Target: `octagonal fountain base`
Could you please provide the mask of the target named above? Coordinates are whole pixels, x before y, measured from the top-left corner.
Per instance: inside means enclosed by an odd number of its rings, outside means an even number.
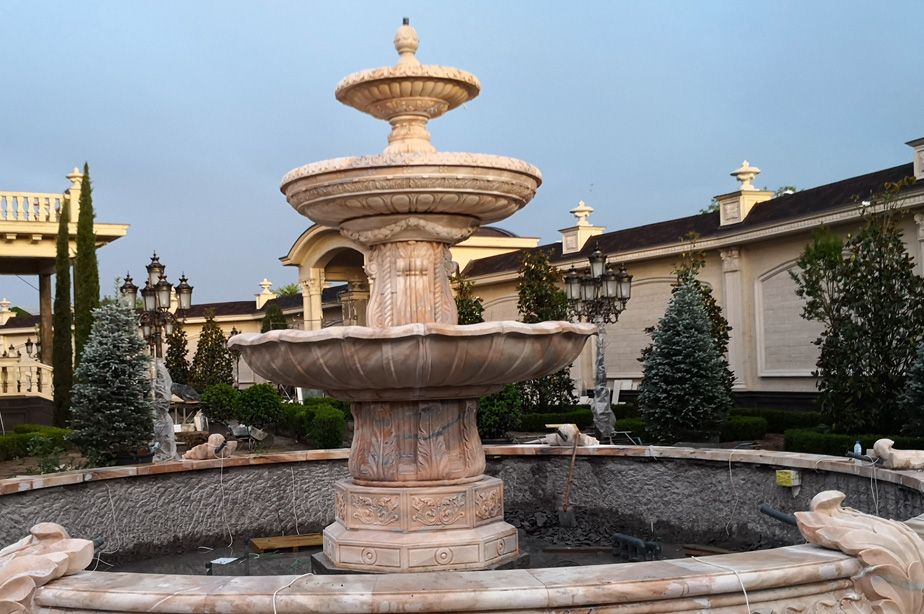
[[[324,554],[335,567],[370,572],[387,572],[482,569],[500,566],[516,559],[518,555],[517,529],[503,520],[503,482],[497,478],[482,476],[479,480],[461,484],[407,488],[360,486],[349,480],[340,480],[335,487],[335,522],[323,531]]]

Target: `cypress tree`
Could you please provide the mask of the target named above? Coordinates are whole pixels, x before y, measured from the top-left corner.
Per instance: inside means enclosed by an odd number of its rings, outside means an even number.
[[[70,198],[64,197],[60,211],[56,247],[55,273],[56,279],[53,312],[53,342],[52,353],[54,404],[53,421],[56,426],[65,427],[68,421],[73,380],[71,291],[69,241]]]
[[[83,348],[89,337],[93,320],[93,310],[99,306],[100,287],[94,230],[94,214],[91,193],[92,189],[90,180],[88,164],[85,162],[82,179],[77,228],[74,289],[75,349],[76,364],[80,361]]]
[[[204,392],[206,388],[214,384],[233,384],[233,359],[227,345],[224,334],[214,319],[214,312],[209,311],[206,315],[206,319],[199,338],[197,350],[192,362],[189,384],[199,392]]]
[[[174,383],[185,384],[189,383],[190,371],[190,366],[187,357],[188,350],[187,345],[187,334],[181,323],[177,322],[174,327],[174,332],[166,337],[167,345],[165,364]]]

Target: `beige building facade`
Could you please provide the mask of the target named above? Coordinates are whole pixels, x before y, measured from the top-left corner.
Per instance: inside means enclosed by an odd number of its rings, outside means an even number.
[[[625,263],[633,276],[632,297],[618,323],[607,326],[606,364],[608,379],[619,389],[636,389],[641,377],[640,352],[650,341],[645,329],[654,325],[664,313],[675,279],[672,272],[682,253],[690,249],[689,233],[699,235],[694,247],[704,254],[706,264],[699,277],[710,286],[732,328],[728,359],[736,377],[736,390],[764,397],[814,394],[817,348],[812,342],[821,330],[819,324],[801,318],[802,300],[797,295],[790,273],[813,232],[823,224],[844,235],[858,226],[860,203],[883,189],[883,185],[912,175],[924,180],[924,139],[907,143],[914,149],[914,162],[825,185],[775,197],[774,193],[755,189],[752,182],[760,170],[746,163],[731,173],[739,181],[739,190],[716,196],[719,211],[611,232],[590,224],[588,206],[583,203],[571,211],[577,220],[576,225],[562,230],[562,241],[537,247],[548,251],[554,264],[564,272],[572,266],[586,269],[588,256],[597,246],[608,255],[608,261]],[[517,319],[516,280],[519,254],[506,254],[473,261],[464,270],[485,302],[487,320]],[[902,191],[897,205],[904,211],[901,226],[907,248],[917,263],[918,273],[924,275],[924,181]],[[593,347],[589,347],[572,369],[579,391],[593,388]]]

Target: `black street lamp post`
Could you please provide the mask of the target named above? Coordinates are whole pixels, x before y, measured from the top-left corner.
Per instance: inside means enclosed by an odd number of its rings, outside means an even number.
[[[163,339],[172,333],[178,321],[175,315],[169,311],[171,304],[171,296],[174,286],[167,280],[165,272],[166,268],[159,260],[155,252],[146,268],[148,276],[144,286],[140,291],[143,305],[139,317],[139,321],[144,339],[148,342],[152,357],[163,358]],[[180,282],[175,288],[178,305],[177,311],[187,311],[191,306],[191,299],[193,287],[189,285],[185,275],[181,275]],[[139,294],[139,288],[134,284],[131,275],[127,274],[120,290],[124,302],[134,308]]]
[[[614,416],[609,405],[605,359],[606,336],[605,329],[606,324],[616,322],[631,296],[631,285],[632,277],[623,264],[607,264],[605,255],[598,247],[588,258],[590,267],[580,272],[572,266],[565,276],[565,289],[571,312],[575,319],[596,323],[597,327],[597,350],[595,368],[594,402],[593,407],[595,427],[604,441],[611,441],[614,428]]]

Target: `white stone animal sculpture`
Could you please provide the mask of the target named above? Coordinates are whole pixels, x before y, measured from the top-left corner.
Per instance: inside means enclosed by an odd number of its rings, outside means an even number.
[[[895,441],[883,438],[875,442],[874,447],[874,453],[881,461],[883,466],[887,468],[900,470],[905,469],[919,470],[924,468],[924,451],[916,450],[895,450],[893,447]]]
[[[54,523],[41,523],[32,527],[30,535],[0,551],[0,612],[32,612],[34,591],[39,587],[64,575],[73,574],[86,568],[93,559],[93,542],[85,539],[72,539],[63,527]]]
[[[599,445],[599,441],[595,438],[588,435],[582,434],[575,424],[561,424],[555,432],[544,437],[541,442],[551,446],[573,446],[576,437],[578,446],[595,446]]]
[[[230,457],[237,447],[238,442],[234,440],[228,441],[220,434],[210,435],[207,442],[196,446],[187,451],[182,457],[186,460],[205,460]]]

